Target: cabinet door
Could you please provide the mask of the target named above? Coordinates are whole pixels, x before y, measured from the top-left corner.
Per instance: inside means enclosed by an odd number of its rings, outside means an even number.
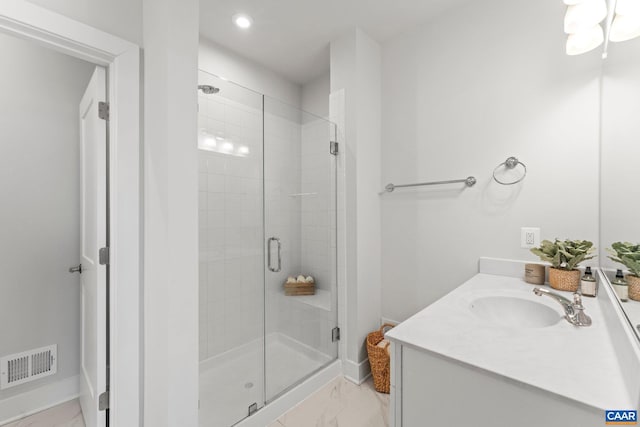
[[[506,427],[510,426],[527,427],[601,427],[604,422],[604,411],[591,408],[531,386],[527,385],[439,356],[406,347],[402,348],[402,427],[446,426],[467,427]]]

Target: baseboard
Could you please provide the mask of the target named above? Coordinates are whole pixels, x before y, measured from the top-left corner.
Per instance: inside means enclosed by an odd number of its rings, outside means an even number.
[[[383,317],[381,319],[381,324],[389,323],[395,325],[397,325],[401,323],[400,321],[395,320]]]
[[[345,360],[343,363],[343,370],[345,378],[354,383],[359,385],[363,383],[371,374],[370,364],[367,360],[357,363],[350,360]]]
[[[79,396],[79,386],[80,376],[76,375],[14,396],[8,398],[0,401],[0,426],[10,423],[74,399]]]

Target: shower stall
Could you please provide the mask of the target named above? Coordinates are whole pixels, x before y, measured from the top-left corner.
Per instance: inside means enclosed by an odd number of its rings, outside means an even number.
[[[200,427],[228,427],[251,415],[335,360],[338,354],[337,330],[336,181],[336,157],[330,147],[336,136],[336,126],[327,120],[200,70],[199,75],[198,159],[199,163],[200,397]],[[313,276],[315,283],[315,295],[286,296],[283,286],[289,276]]]

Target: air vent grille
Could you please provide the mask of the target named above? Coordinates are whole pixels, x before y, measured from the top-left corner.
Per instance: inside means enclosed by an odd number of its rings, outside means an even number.
[[[5,389],[32,381],[57,373],[57,345],[53,345],[7,356],[0,359],[0,389]]]

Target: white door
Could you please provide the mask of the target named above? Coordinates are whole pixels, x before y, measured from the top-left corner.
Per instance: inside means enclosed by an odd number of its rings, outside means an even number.
[[[99,410],[99,396],[107,389],[107,266],[100,264],[99,249],[107,246],[107,122],[99,118],[99,103],[106,100],[106,70],[97,66],[80,104],[81,184],[81,263],[82,267],[81,282],[81,370],[80,401],[85,422],[87,427],[106,427],[106,412]]]

